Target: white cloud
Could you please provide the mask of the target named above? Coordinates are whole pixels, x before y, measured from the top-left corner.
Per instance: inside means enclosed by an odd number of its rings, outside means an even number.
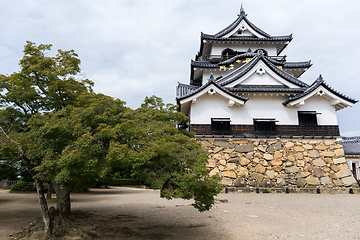
[[[0,30],[2,36],[0,40],[0,73],[11,73],[18,70],[18,62],[22,56],[22,49],[28,39],[36,43],[53,44],[53,50],[60,49],[66,50],[73,49],[78,53],[82,62],[83,74],[95,82],[95,90],[127,102],[130,107],[135,108],[139,106],[145,97],[155,94],[163,98],[165,102],[174,102],[176,82],[189,83],[190,59],[194,58],[199,49],[200,31],[213,34],[227,26],[237,17],[241,2],[234,0],[223,2],[212,0],[156,0],[152,1],[140,0],[103,1],[87,0],[56,0],[52,1],[34,0],[0,1]],[[357,43],[360,36],[358,29],[358,13],[360,9],[360,2],[347,0],[343,1],[329,0],[307,0],[299,1],[277,0],[273,1],[261,0],[243,0],[243,5],[249,19],[264,31],[272,35],[285,35],[293,33],[293,40],[284,52],[290,61],[299,61],[312,60],[313,67],[300,78],[310,84],[321,74],[330,85],[341,92],[354,98],[360,99],[359,89],[360,83],[357,79],[360,55],[360,48]],[[338,111],[339,122],[342,132],[356,133],[359,128],[357,121],[360,117],[360,110],[356,103],[355,107]]]

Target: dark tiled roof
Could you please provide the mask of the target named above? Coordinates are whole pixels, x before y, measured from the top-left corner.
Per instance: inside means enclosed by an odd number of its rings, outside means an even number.
[[[195,67],[210,68],[218,68],[219,66],[231,64],[235,62],[239,59],[242,58],[251,58],[257,55],[255,54],[257,53],[248,52],[246,53],[240,54],[233,57],[227,60],[217,63],[212,63],[208,61],[191,61],[191,66]]]
[[[214,35],[212,35],[201,33],[201,39],[204,40],[228,41],[269,41],[291,41],[292,39],[292,33],[291,35],[281,36],[274,36],[262,38],[254,37],[233,37],[227,38],[221,37],[217,37]]]
[[[211,84],[212,84],[221,90],[225,92],[233,97],[237,98],[238,99],[246,102],[249,99],[235,94],[229,90],[221,86],[217,83],[216,83],[214,78],[213,75],[211,75],[209,81],[205,84],[203,86],[199,87],[196,89],[192,91],[187,94],[180,96],[179,96],[176,98],[178,101],[186,98],[192,96],[201,91],[207,87]]]
[[[311,61],[308,61],[304,62],[288,62],[284,63],[283,67],[286,68],[310,68],[312,66]]]
[[[257,64],[258,61],[263,60],[264,63],[273,71],[280,76],[285,79],[289,82],[294,84],[300,87],[308,87],[308,85],[282,70],[272,63],[276,60],[270,60],[270,58],[265,56],[262,52],[263,51],[259,51],[259,53],[255,53],[255,57],[254,57],[247,63],[228,75],[218,81],[222,86],[226,85],[240,78],[244,75]]]
[[[357,100],[351,98],[337,91],[328,85],[322,77],[321,74],[308,89],[301,94],[298,95],[293,97],[288,98],[287,100],[283,102],[283,105],[286,105],[291,102],[309,94],[314,91],[314,90],[320,86],[322,86],[329,91],[334,94],[341,98],[345,99],[345,100],[350,102],[354,104],[355,102],[356,104]]]
[[[296,93],[301,93],[307,89],[305,88],[289,88],[281,86],[277,87],[277,86],[270,85],[272,86],[262,85],[248,85],[250,86],[245,86],[229,88],[228,89],[233,92],[277,92]]]
[[[217,37],[221,37],[227,34],[235,29],[242,20],[243,20],[253,29],[258,33],[266,37],[270,38],[271,36],[257,27],[248,20],[246,16],[245,11],[242,9],[241,9],[237,19],[227,27],[216,34],[213,36]]]
[[[343,150],[344,148],[345,155],[360,155],[360,137],[351,137],[349,138],[343,138]]]

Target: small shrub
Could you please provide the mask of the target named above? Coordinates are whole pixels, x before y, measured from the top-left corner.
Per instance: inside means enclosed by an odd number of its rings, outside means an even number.
[[[36,191],[36,188],[33,182],[27,182],[23,180],[19,180],[16,184],[12,185],[10,189],[12,190],[10,191],[30,192]]]

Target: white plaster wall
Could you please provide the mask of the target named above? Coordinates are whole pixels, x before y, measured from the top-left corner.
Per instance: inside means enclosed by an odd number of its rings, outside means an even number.
[[[286,107],[281,103],[286,100],[289,96],[270,96],[269,93],[266,97],[263,92],[262,95],[252,96],[254,95],[246,96],[250,99],[242,106],[238,106],[228,107],[227,101],[217,95],[210,95],[206,94],[197,98],[196,103],[191,104],[191,124],[211,124],[211,118],[231,118],[231,124],[253,124],[253,118],[274,118],[278,120],[277,125],[298,125],[298,116],[297,111],[314,111],[322,113],[322,114],[317,115],[318,125],[337,125],[337,120],[334,106],[330,106],[330,101],[320,96],[315,96],[306,101],[305,100],[305,105],[298,108],[293,107],[291,108]]]
[[[240,51],[245,52],[250,48],[253,52],[258,49],[263,49],[267,51],[269,56],[275,56],[277,55],[276,46],[275,44],[263,44],[249,43],[245,45],[246,44],[236,43],[226,43],[228,44],[220,43],[213,43],[212,46],[211,53],[209,54],[214,55],[221,55],[221,53],[224,49],[229,48],[235,51]]]

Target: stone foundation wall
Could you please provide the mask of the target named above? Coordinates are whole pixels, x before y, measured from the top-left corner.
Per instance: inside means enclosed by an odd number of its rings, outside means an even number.
[[[274,188],[279,187],[284,189],[288,188],[292,189],[297,188],[330,188],[359,187],[347,165],[342,144],[333,140],[294,140],[274,139],[252,140],[244,139],[240,140],[232,139],[209,139],[203,138],[198,140],[209,153],[209,160],[207,166],[210,171],[210,176],[218,174],[222,177],[222,185],[229,187],[251,188],[253,187]]]

